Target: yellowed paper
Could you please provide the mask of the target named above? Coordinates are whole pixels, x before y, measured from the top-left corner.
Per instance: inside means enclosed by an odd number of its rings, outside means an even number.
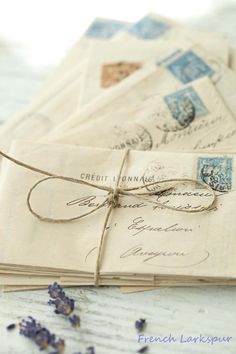
[[[85,123],[76,129],[72,129],[62,137],[54,140],[57,142],[84,146],[105,147],[119,149],[128,148],[138,150],[156,150],[173,151],[223,148],[236,145],[236,125],[235,120],[223,101],[212,82],[207,78],[203,78],[183,86],[180,90],[173,92],[169,92],[160,96],[153,96],[139,103],[128,106],[113,113],[107,114],[93,121]]]
[[[114,38],[114,40],[122,38],[124,41],[130,38],[136,39],[138,42],[144,41],[173,40],[177,43],[183,39],[191,45],[194,43],[201,46],[208,51],[214,56],[228,65],[229,53],[227,40],[223,34],[203,31],[198,30],[166,17],[161,16],[155,13],[151,12],[139,20],[137,23],[131,24],[125,32],[119,32]]]
[[[86,106],[73,115],[63,124],[49,134],[45,139],[52,139],[64,135],[67,130],[74,128],[82,123],[96,118],[105,114],[114,112],[118,109],[132,103],[140,101],[153,95],[162,94],[168,90],[172,92],[183,86],[183,84],[189,83],[199,78],[206,76],[210,77],[215,86],[228,107],[235,117],[236,111],[235,96],[236,78],[236,74],[221,62],[204,51],[199,47],[196,46],[183,53],[177,53],[175,57],[169,58],[163,61],[162,66],[157,68],[152,67],[141,70],[137,73],[128,78],[117,87],[111,89],[106,93],[95,99],[93,103]]]
[[[107,91],[127,78],[146,66],[147,63],[152,63],[155,65],[163,59],[172,55],[176,52],[185,49],[190,46],[183,39],[179,44],[174,41],[168,41],[168,42],[160,40],[156,41],[138,41],[133,38],[128,38],[124,41],[122,36],[119,40],[109,42],[105,41],[96,41],[89,46],[89,53],[84,70],[85,71],[80,96],[80,106],[92,102],[95,97]]]

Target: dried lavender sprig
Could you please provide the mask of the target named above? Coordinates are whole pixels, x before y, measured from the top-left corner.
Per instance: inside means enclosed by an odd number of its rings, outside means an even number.
[[[65,343],[64,340],[60,339],[56,339],[56,338],[55,334],[52,334],[48,329],[44,327],[32,317],[30,316],[27,318],[22,320],[19,324],[19,329],[20,327],[19,333],[24,336],[34,341],[37,346],[38,346],[40,350],[44,350],[50,347],[50,346],[56,350],[54,353],[59,354],[63,353],[65,347]],[[7,327],[12,326],[11,324]]]
[[[51,298],[55,299],[57,298],[61,298],[61,299],[65,297],[65,294],[62,288],[58,283],[54,282],[54,283],[49,285],[48,288],[48,294],[49,294]]]
[[[137,349],[137,353],[146,353],[149,348],[148,346],[144,346],[138,350]]]
[[[146,320],[141,318],[141,319],[135,321],[135,328],[139,331],[143,331],[144,328],[146,324]]]
[[[95,354],[95,348],[92,346],[91,346],[86,349],[86,353],[84,353],[85,354]],[[73,353],[76,354],[83,354],[82,352],[75,352],[77,353]]]
[[[74,327],[80,327],[80,317],[78,315],[74,314],[73,315],[69,317],[69,320],[73,328]]]
[[[69,298],[70,297],[65,297],[62,299],[57,299],[55,300],[60,300],[55,303],[55,308],[56,306],[55,313],[57,314],[61,314],[65,316],[69,316],[74,310],[74,300]]]
[[[10,331],[16,328],[17,325],[14,323],[10,324],[5,328],[9,331]]]
[[[56,349],[56,352],[53,353],[59,354],[63,352],[65,347],[65,341],[59,338],[59,339],[55,341],[55,340],[51,342],[51,346],[55,349]]]
[[[80,320],[79,316],[75,315],[70,316],[74,310],[74,306],[75,302],[74,299],[72,299],[65,295],[65,293],[62,288],[58,283],[54,282],[54,283],[48,286],[48,292],[52,299],[50,299],[48,303],[55,306],[55,313],[58,314],[68,317],[70,322],[73,327],[80,327]]]

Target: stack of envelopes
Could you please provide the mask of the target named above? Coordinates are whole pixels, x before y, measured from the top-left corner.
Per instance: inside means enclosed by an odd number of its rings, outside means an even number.
[[[46,286],[55,280],[65,286],[96,285],[120,285],[124,291],[142,290],[158,286],[236,285],[236,225],[234,214],[236,203],[236,50],[230,47],[226,38],[220,33],[203,32],[151,13],[134,24],[104,19],[96,19],[83,36],[69,52],[55,72],[47,81],[28,107],[2,126],[0,132],[0,148],[6,158],[1,158],[0,212],[0,282],[5,291],[36,289]]]

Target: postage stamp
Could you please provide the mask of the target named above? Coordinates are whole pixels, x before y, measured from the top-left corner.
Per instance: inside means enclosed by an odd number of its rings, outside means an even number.
[[[89,38],[108,39],[114,36],[119,30],[123,29],[128,25],[125,23],[113,21],[108,20],[96,19],[90,26],[87,31],[86,30],[85,36]]]
[[[203,116],[208,113],[208,110],[199,96],[195,90],[191,87],[188,87],[166,96],[165,95],[164,100],[168,107],[172,115],[178,122],[182,126],[186,124],[188,120],[194,119],[198,117]]]
[[[233,160],[232,157],[227,156],[217,157],[198,157],[197,162],[197,179],[203,181],[209,185],[213,190],[221,192],[226,192],[232,189]]]
[[[207,76],[211,77],[215,72],[211,67],[207,64],[196,54],[193,51],[189,50],[180,57],[172,62],[168,65],[167,64],[167,69],[176,77],[183,83],[186,84],[192,82],[192,81],[202,77]]]
[[[146,39],[155,39],[159,37],[167,31],[170,27],[170,25],[160,21],[158,21],[148,16],[146,16],[129,28],[128,27],[128,32],[134,35],[139,38]]]
[[[137,70],[141,68],[143,65],[142,63],[138,63],[138,62],[134,63],[124,62],[118,62],[120,63],[116,63],[106,64],[102,66],[101,81],[101,87],[106,88],[108,88],[115,85],[121,81],[129,76]]]
[[[138,150],[151,150],[153,145],[153,143],[151,135],[142,125],[138,124],[132,124],[130,127],[128,124],[125,126],[115,126],[114,129],[114,136],[115,142],[113,146],[111,147],[114,149],[124,149],[126,148]]]

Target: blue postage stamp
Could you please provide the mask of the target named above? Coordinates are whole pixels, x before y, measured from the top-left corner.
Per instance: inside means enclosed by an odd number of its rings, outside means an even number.
[[[106,39],[108,39],[112,37],[119,31],[123,29],[127,26],[127,23],[118,22],[110,20],[95,19],[94,21],[89,27],[85,33],[85,36],[89,38]]]
[[[190,50],[185,53],[180,57],[168,65],[167,66],[168,70],[183,83],[186,84],[192,82],[192,81],[202,77],[207,76],[211,77],[215,72],[211,67],[207,64],[197,55],[192,51]]]
[[[190,114],[189,110],[193,109],[194,111],[194,119],[197,117],[204,116],[208,111],[207,107],[206,107],[201,99],[195,90],[191,87],[188,87],[183,89],[172,94],[168,95],[164,97],[164,100],[168,107],[171,112],[172,116],[181,124],[181,120],[188,114]],[[189,106],[189,102],[191,102],[193,106]]]
[[[170,25],[160,21],[158,21],[148,16],[146,16],[136,23],[130,27],[128,28],[128,32],[134,35],[139,38],[144,39],[155,39],[159,37],[170,28]]]
[[[232,182],[233,164],[232,157],[223,156],[221,157],[199,157],[197,161],[197,180],[201,180],[209,185],[213,190],[221,192],[226,192],[232,189]]]

